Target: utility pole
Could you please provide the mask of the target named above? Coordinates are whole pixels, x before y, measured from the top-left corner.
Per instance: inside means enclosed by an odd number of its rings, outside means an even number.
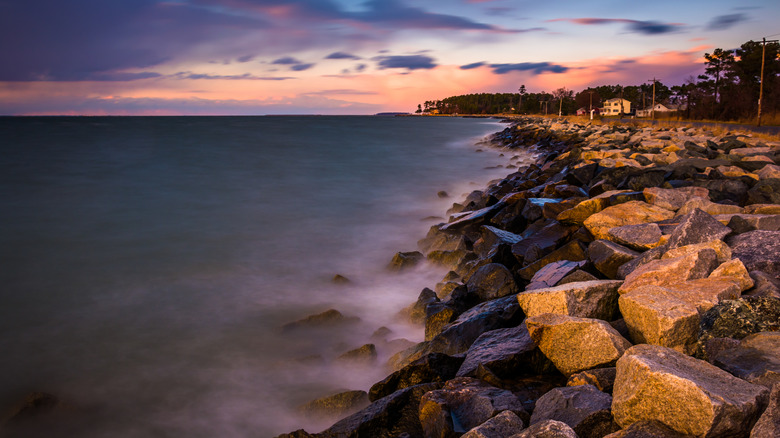
[[[655,102],[655,86],[657,79],[654,77],[652,80],[653,87],[652,90],[652,99],[651,116],[651,120],[654,120]]]
[[[562,102],[565,95],[565,87],[563,87],[559,102],[559,117],[563,116],[562,115]]]
[[[588,91],[588,92],[590,96],[589,111],[593,110],[592,109],[592,96],[594,91],[592,90]]]
[[[762,106],[762,102],[764,79],[764,70],[765,62],[766,42],[778,42],[778,40],[771,40],[767,41],[765,37],[762,40],[762,58],[760,78],[760,89],[758,103],[757,126],[761,126]]]

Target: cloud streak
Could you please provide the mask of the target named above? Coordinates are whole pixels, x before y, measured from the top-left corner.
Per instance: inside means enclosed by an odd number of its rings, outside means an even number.
[[[605,25],[617,23],[621,24],[625,24],[627,29],[631,32],[647,35],[657,35],[677,32],[681,30],[683,24],[679,23],[666,23],[655,21],[647,21],[619,18],[559,18],[546,21],[548,22],[568,22],[580,25]]]
[[[422,55],[400,55],[398,56],[385,56],[374,58],[377,61],[378,69],[405,69],[409,70],[432,69],[436,67],[437,65],[434,59],[428,56]]]

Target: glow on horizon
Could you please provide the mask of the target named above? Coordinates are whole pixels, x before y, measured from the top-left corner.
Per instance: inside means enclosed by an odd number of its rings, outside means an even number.
[[[515,92],[522,83],[529,92],[550,91],[562,87],[576,91],[603,84],[637,85],[655,76],[668,85],[680,84],[703,71],[703,54],[716,48],[736,48],[745,41],[780,32],[780,9],[771,1],[757,1],[748,5],[727,1],[654,2],[652,7],[633,5],[621,9],[570,1],[522,6],[507,0],[430,2],[422,6],[404,0],[183,0],[175,1],[145,0],[132,5],[79,0],[64,3],[57,0],[0,1],[0,31],[8,54],[0,69],[0,114],[142,115],[147,114],[367,114],[388,111],[412,112],[422,102],[459,94],[487,92]],[[77,22],[64,24],[57,20],[66,12]]]

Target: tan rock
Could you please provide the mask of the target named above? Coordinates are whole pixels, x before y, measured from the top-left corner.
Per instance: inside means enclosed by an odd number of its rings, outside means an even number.
[[[593,234],[596,239],[607,239],[609,229],[622,226],[653,222],[670,219],[674,216],[673,212],[663,208],[651,205],[641,201],[630,201],[625,203],[605,208],[601,211],[590,216],[583,222],[586,228]]]
[[[753,204],[751,205],[747,205],[744,209],[744,214],[773,214],[775,215],[780,214],[780,205],[776,204]]]
[[[780,166],[772,164],[768,164],[757,172],[757,176],[761,179],[780,178]]]
[[[729,153],[729,155],[739,157],[744,157],[760,155],[768,155],[772,153],[772,148],[768,147],[755,147],[751,148],[742,148],[732,149]]]
[[[652,261],[642,265],[626,276],[625,281],[618,291],[623,294],[639,287],[647,285],[664,286],[695,279],[706,278],[717,266],[717,255],[714,250],[707,248],[682,256]]]
[[[612,191],[608,191],[592,198],[582,201],[574,207],[560,213],[556,218],[559,222],[570,223],[581,225],[590,216],[601,211],[610,205],[609,198],[613,195],[628,192],[627,190],[614,190]]]
[[[740,288],[740,293],[753,287],[754,283],[743,263],[737,257],[727,262],[723,263],[710,274],[708,278],[729,280],[735,282]]]
[[[629,349],[617,362],[617,372],[613,395],[612,411],[615,421],[624,428],[636,422],[646,420],[656,420],[679,432],[700,437],[715,437],[738,436],[745,433],[767,403],[769,390],[763,387],[746,382],[708,363],[664,347],[648,345],[638,345]]]
[[[703,198],[690,198],[677,212],[677,217],[685,215],[698,208],[711,215],[743,213],[745,211],[742,207],[731,205],[715,203]]]
[[[715,169],[725,177],[734,178],[738,178],[744,176],[748,176],[758,180],[758,175],[748,173],[741,168],[736,166],[719,166]]]
[[[674,258],[698,252],[704,249],[713,249],[716,253],[718,262],[723,263],[731,259],[732,255],[730,247],[726,243],[721,240],[714,240],[697,244],[686,245],[670,250],[663,254],[662,259]]]
[[[549,313],[526,318],[526,323],[532,338],[536,342],[540,349],[564,375],[569,376],[574,373],[594,368],[612,366],[623,353],[631,344],[606,322],[599,319],[581,318]]]
[[[699,314],[714,306],[722,299],[736,299],[739,295],[739,290],[733,282],[704,279],[663,287],[648,285],[637,288],[620,296],[619,307],[633,342],[665,346],[690,355],[695,351],[699,332],[700,320]]]
[[[608,320],[612,317],[616,309],[617,301],[617,291],[623,281],[607,280],[590,281],[570,283],[548,288],[537,289],[517,294],[517,298],[520,306],[527,317],[550,313],[587,318],[594,318]]]
[[[647,203],[670,210],[675,211],[679,209],[691,198],[708,198],[709,192],[706,188],[700,187],[688,187],[673,189],[666,189],[658,187],[652,187],[643,189],[643,194]]]

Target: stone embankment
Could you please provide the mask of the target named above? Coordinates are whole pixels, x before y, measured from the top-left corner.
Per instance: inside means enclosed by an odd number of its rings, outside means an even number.
[[[315,435],[301,430],[282,436],[293,437],[664,437],[780,437],[780,159],[780,143],[738,134],[719,135],[702,129],[583,125],[545,120],[520,120],[494,137],[503,148],[529,148],[540,155],[537,164],[523,167],[452,207],[449,222],[434,226],[420,244],[420,253],[398,254],[397,265],[415,264],[424,258],[452,269],[434,290],[425,289],[406,315],[425,325],[425,340],[392,358],[393,373],[369,389],[369,406]]]

